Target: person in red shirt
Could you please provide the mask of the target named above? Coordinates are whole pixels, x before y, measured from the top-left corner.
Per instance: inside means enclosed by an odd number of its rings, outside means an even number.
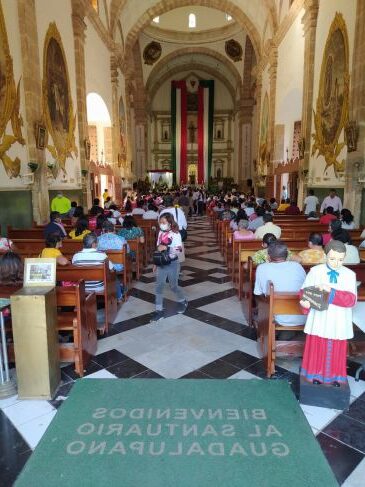
[[[337,218],[335,214],[334,216],[334,211],[333,207],[329,206],[328,206],[325,211],[326,213],[322,216],[321,217],[319,221],[319,224],[329,224],[332,220],[336,220]]]
[[[297,215],[301,213],[301,212],[295,201],[291,201],[290,206],[285,209],[285,214],[292,215]]]

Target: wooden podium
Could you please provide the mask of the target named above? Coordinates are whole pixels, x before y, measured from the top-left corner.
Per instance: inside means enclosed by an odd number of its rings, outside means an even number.
[[[19,398],[24,399],[51,399],[60,381],[59,352],[58,348],[56,291],[54,287],[24,287],[11,296],[11,303],[12,323]]]

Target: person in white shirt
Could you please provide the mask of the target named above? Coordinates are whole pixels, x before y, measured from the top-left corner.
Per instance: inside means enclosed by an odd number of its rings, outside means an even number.
[[[173,217],[174,219],[177,223],[180,231],[183,229],[187,230],[187,223],[185,215],[183,211],[179,208],[173,206],[173,199],[171,198],[166,198],[166,208],[160,212],[160,218],[163,214],[168,213],[170,213]]]
[[[149,203],[148,208],[148,210],[144,213],[142,218],[145,220],[156,220],[159,218],[159,214],[157,210],[157,209],[153,203]]]
[[[264,214],[263,217],[264,225],[257,228],[254,235],[256,240],[257,239],[262,240],[265,234],[270,233],[274,235],[278,239],[280,238],[281,234],[281,228],[273,223],[273,218],[271,214]]]
[[[335,213],[337,212],[341,212],[342,208],[342,203],[341,199],[337,196],[337,193],[335,189],[331,189],[329,194],[323,201],[321,205],[320,212],[323,213],[326,208],[330,206],[332,207]]]
[[[142,215],[146,212],[145,211],[143,207],[144,203],[143,200],[139,200],[137,203],[137,207],[132,210],[132,215]]]
[[[319,201],[317,197],[315,196],[314,195],[314,190],[310,189],[307,196],[304,201],[305,211],[304,210],[305,215],[308,215],[313,212],[316,212],[319,205]]]

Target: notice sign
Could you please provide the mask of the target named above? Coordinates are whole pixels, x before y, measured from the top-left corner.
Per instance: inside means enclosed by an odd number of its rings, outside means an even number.
[[[275,486],[290,485],[331,486],[337,484],[316,440],[288,384],[284,381],[236,380],[95,380],[78,380],[65,404],[61,408],[17,481],[16,486],[39,486],[78,485],[99,486],[103,483],[113,486],[149,487],[166,486],[182,487],[227,486]]]

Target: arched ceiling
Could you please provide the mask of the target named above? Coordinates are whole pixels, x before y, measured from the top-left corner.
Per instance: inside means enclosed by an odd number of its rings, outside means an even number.
[[[114,35],[118,19],[120,20],[125,39],[125,48],[127,55],[133,45],[137,40],[140,32],[144,29],[151,25],[152,19],[157,16],[161,16],[165,13],[181,7],[192,6],[192,13],[195,6],[201,6],[213,8],[232,16],[234,20],[247,32],[251,39],[258,60],[262,49],[262,34],[268,19],[270,33],[265,34],[272,37],[278,25],[275,0],[172,0],[168,1],[164,0],[112,0],[110,9],[111,27],[111,31]]]

